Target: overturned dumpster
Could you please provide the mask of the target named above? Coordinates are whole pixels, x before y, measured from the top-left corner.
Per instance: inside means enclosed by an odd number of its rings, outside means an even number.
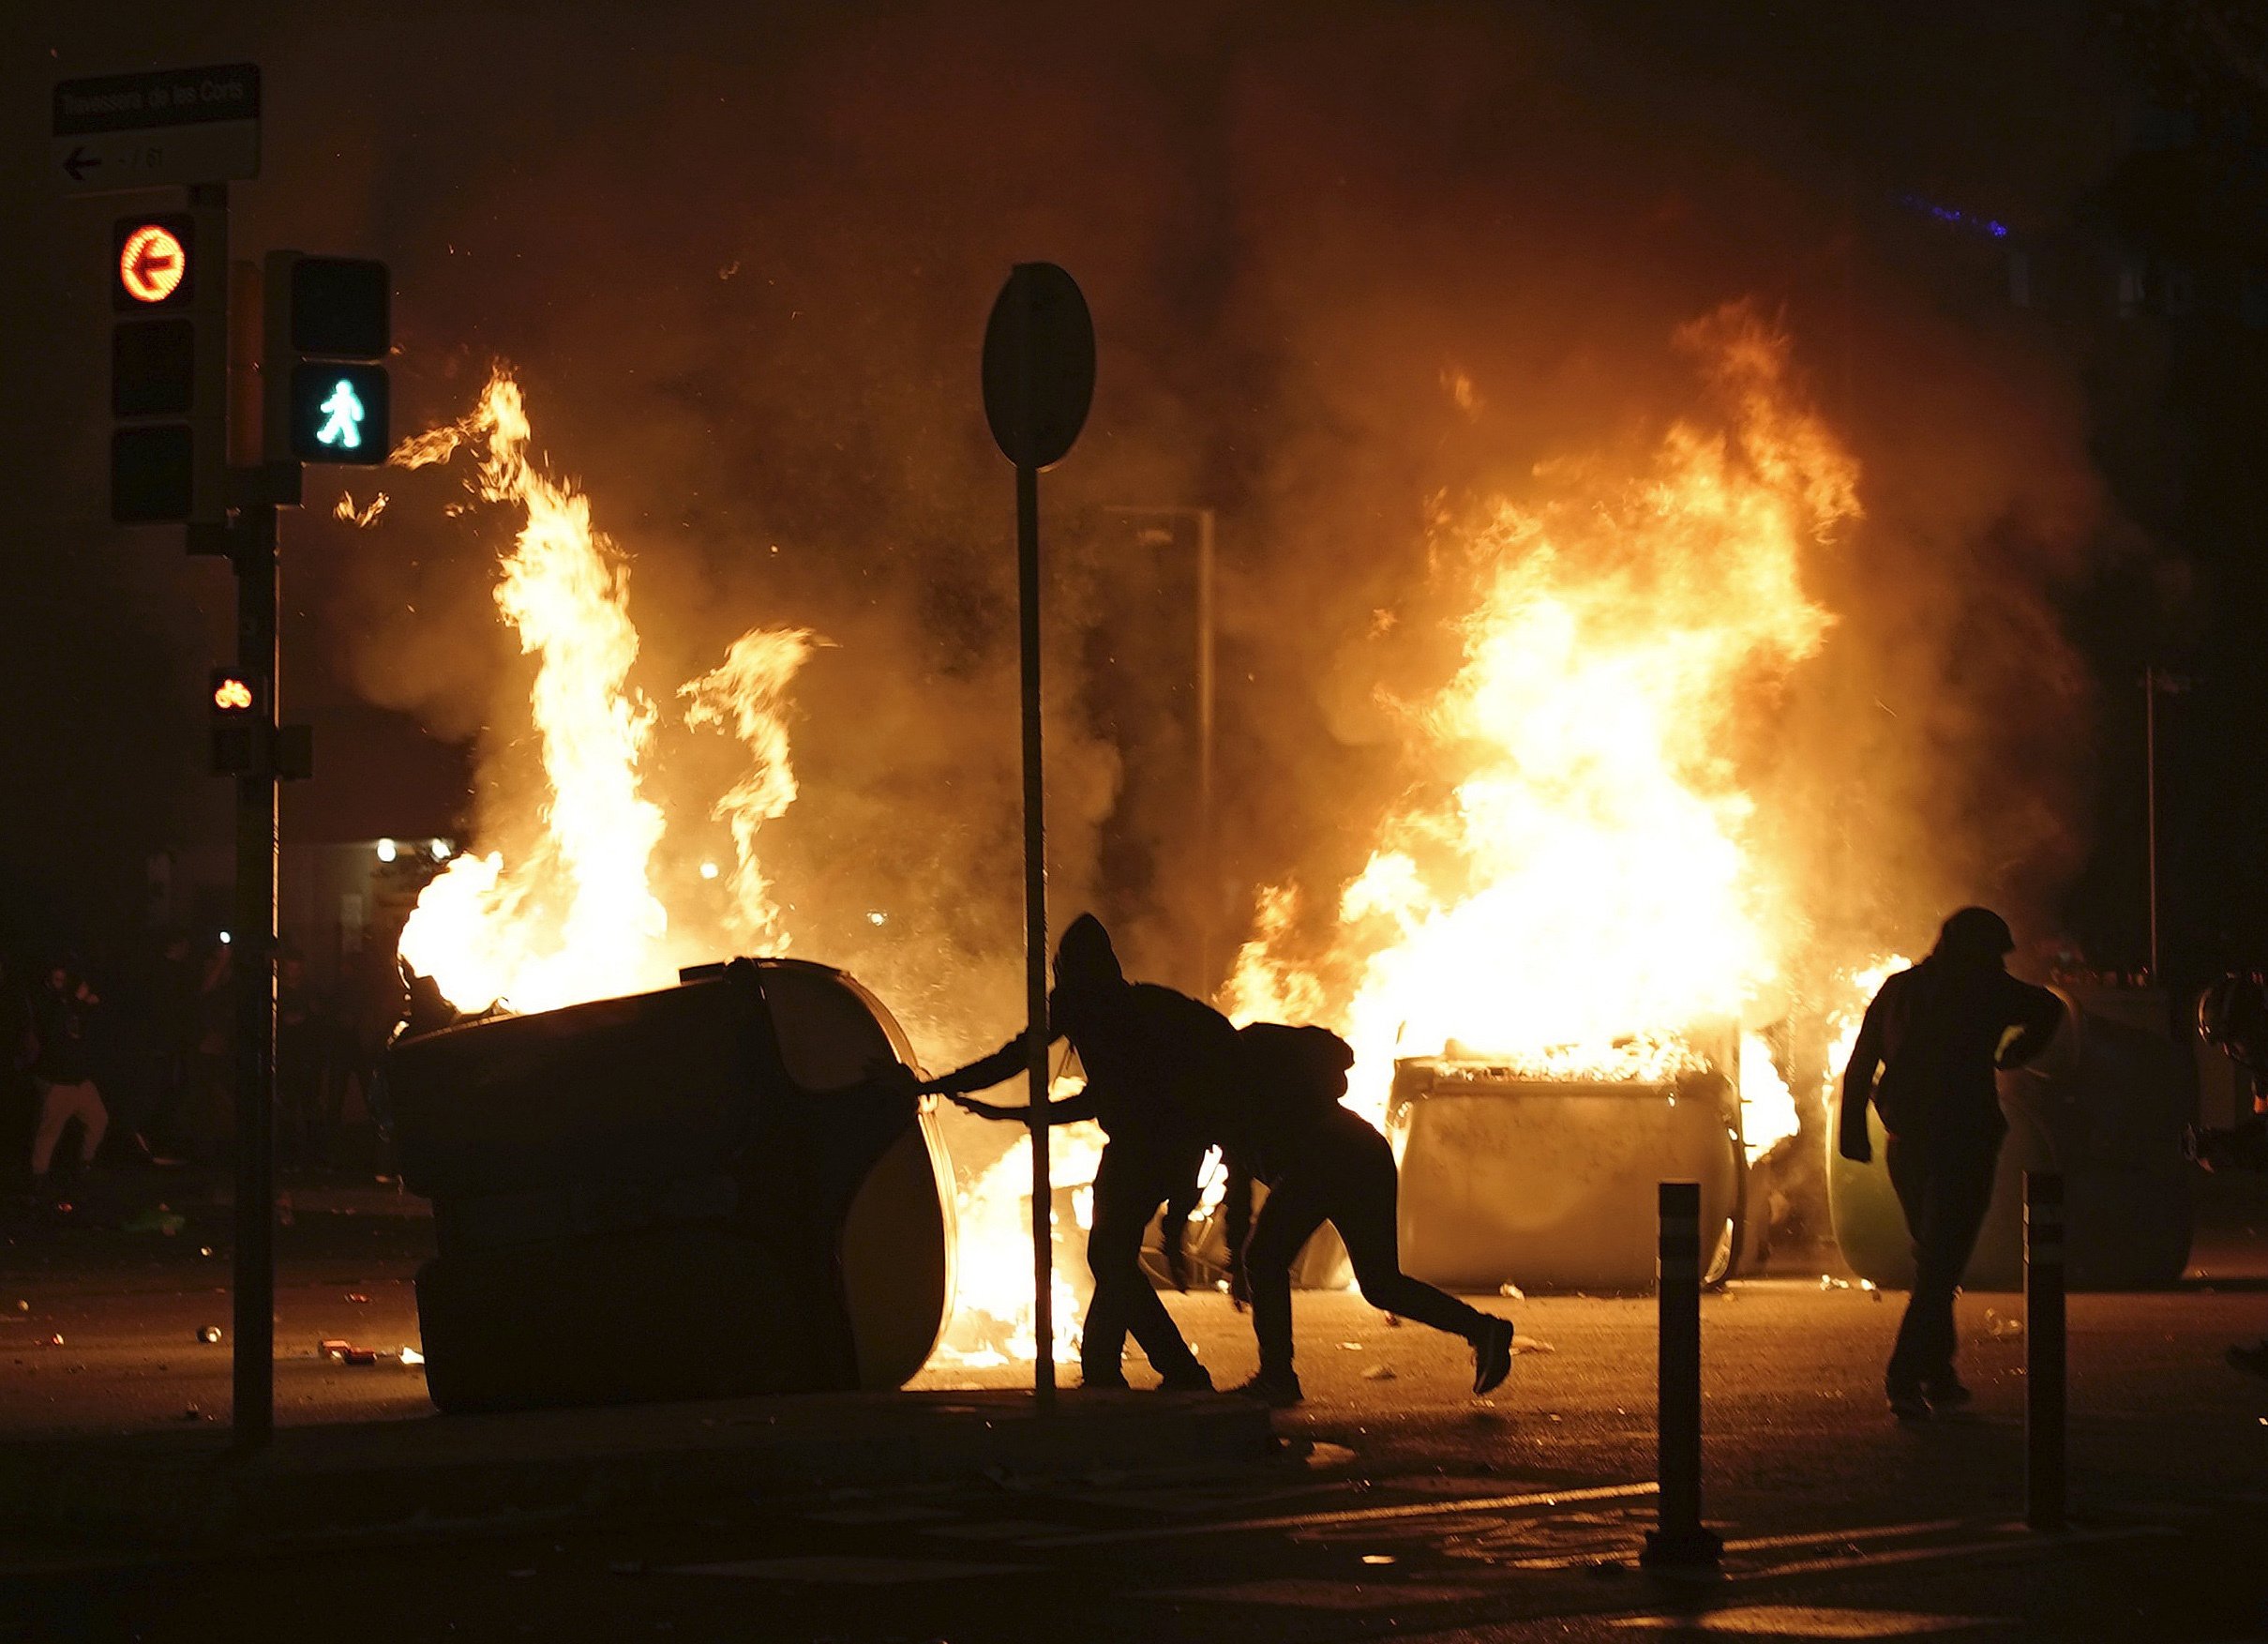
[[[675,988],[523,1016],[499,1016],[402,1039],[388,1054],[385,1075],[403,1183],[433,1202],[437,1252],[416,1277],[428,1383],[437,1406],[454,1411],[899,1386],[926,1361],[952,1306],[953,1234],[950,1169],[935,1118],[912,1093],[909,1042],[880,1003],[845,973],[808,961],[743,959],[690,973]]]

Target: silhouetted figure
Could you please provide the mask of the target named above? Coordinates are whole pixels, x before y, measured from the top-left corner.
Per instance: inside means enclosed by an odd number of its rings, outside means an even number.
[[[1886,1167],[1913,1239],[1915,1279],[1884,1382],[1891,1409],[1903,1421],[1967,1404],[1970,1395],[1956,1375],[1955,1297],[1990,1200],[1999,1149],[2007,1128],[1998,1099],[1994,1069],[2018,1066],[2047,1048],[2063,1016],[2055,994],[2008,975],[2004,958],[2016,945],[2006,922],[1988,909],[1969,906],[1949,916],[1930,955],[1913,968],[1889,976],[1870,1004],[1843,1077],[1840,1148],[1844,1158],[1866,1164],[1872,1157],[1866,1112],[1870,1099],[1887,1134]],[[2001,1048],[2011,1028],[2021,1032]]]
[[[338,1124],[332,1071],[333,1029],[327,1003],[308,980],[304,957],[287,949],[278,959],[276,1077],[280,1162],[292,1169],[330,1163]]]
[[[1200,1118],[1209,1105],[1203,1089],[1235,1063],[1236,1031],[1217,1011],[1170,988],[1127,981],[1104,926],[1087,913],[1067,928],[1057,953],[1046,1023],[1013,1039],[994,1053],[921,1087],[951,1097],[968,1110],[987,1118],[1029,1120],[1029,1109],[971,1101],[966,1095],[1020,1075],[1027,1067],[1029,1032],[1068,1039],[1079,1057],[1088,1083],[1078,1095],[1048,1106],[1051,1125],[1095,1118],[1108,1138],[1093,1184],[1088,1259],[1094,1286],[1082,1337],[1084,1384],[1096,1388],[1125,1387],[1121,1357],[1129,1330],[1170,1391],[1210,1390],[1211,1383],[1139,1266],[1142,1235],[1160,1206],[1193,1176],[1206,1146]]]
[[[81,1126],[80,1162],[82,1169],[93,1164],[109,1124],[109,1116],[94,1079],[94,1051],[88,1023],[99,999],[70,964],[60,960],[50,967],[47,984],[33,1003],[32,1026],[37,1047],[31,1068],[40,1101],[30,1163],[36,1192],[45,1187],[53,1154],[67,1127],[75,1120]]]
[[[1243,1028],[1239,1036],[1245,1063],[1242,1100],[1220,1117],[1225,1146],[1237,1164],[1225,1206],[1232,1259],[1231,1297],[1249,1294],[1261,1361],[1256,1377],[1237,1391],[1281,1408],[1298,1403],[1303,1395],[1294,1368],[1290,1268],[1308,1240],[1326,1220],[1340,1232],[1364,1299],[1379,1309],[1461,1336],[1475,1349],[1475,1395],[1492,1393],[1509,1374],[1514,1326],[1403,1273],[1398,1259],[1398,1171],[1388,1140],[1365,1120],[1341,1104],[1353,1054],[1344,1042],[1323,1029],[1262,1023]],[[1254,1177],[1270,1187],[1248,1238],[1244,1234]]]

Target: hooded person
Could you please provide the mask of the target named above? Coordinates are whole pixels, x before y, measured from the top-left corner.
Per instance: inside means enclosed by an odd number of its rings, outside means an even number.
[[[1869,1005],[1842,1078],[1839,1151],[1854,1163],[1870,1163],[1869,1103],[1879,1112],[1887,1139],[1885,1165],[1913,1239],[1915,1281],[1885,1374],[1885,1390],[1892,1411],[1905,1421],[1966,1405],[1971,1395],[1956,1376],[1955,1297],[1990,1200],[1999,1151],[2008,1127],[1998,1102],[1995,1071],[2023,1064],[2048,1047],[2062,1021],[2063,1005],[2053,992],[2010,976],[2004,962],[2016,944],[2006,922],[1989,909],[1968,906],[1948,917],[1930,954],[1920,963],[1888,977]]]
[[[1208,1146],[1205,1123],[1214,1084],[1237,1063],[1237,1032],[1221,1013],[1168,988],[1127,981],[1106,929],[1093,914],[1082,914],[1066,928],[1057,952],[1046,1021],[1015,1036],[997,1051],[922,1086],[984,1118],[1029,1122],[1029,1108],[975,1101],[969,1095],[1023,1074],[1029,1065],[1030,1033],[1069,1041],[1086,1075],[1084,1091],[1045,1109],[1050,1125],[1093,1118],[1108,1137],[1093,1184],[1088,1260],[1094,1284],[1080,1347],[1084,1384],[1095,1388],[1124,1388],[1123,1347],[1130,1331],[1169,1391],[1210,1391],[1212,1384],[1140,1267],[1142,1237],[1160,1207],[1194,1177]]]

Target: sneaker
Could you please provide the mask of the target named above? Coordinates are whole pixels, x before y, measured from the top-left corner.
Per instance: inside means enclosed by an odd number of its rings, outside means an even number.
[[[1973,1401],[1974,1396],[1971,1391],[1955,1378],[1949,1376],[1943,1379],[1928,1380],[1923,1383],[1921,1392],[1933,1411],[1943,1413],[1965,1410]]]
[[[1164,1373],[1157,1385],[1157,1391],[1172,1393],[1197,1393],[1209,1394],[1215,1391],[1215,1385],[1208,1370],[1200,1365],[1193,1364],[1187,1366]]]
[[[1475,1365],[1474,1393],[1478,1397],[1492,1393],[1505,1381],[1510,1372],[1515,1328],[1511,1321],[1490,1315],[1474,1342]]]
[[[1285,1409],[1301,1403],[1304,1395],[1295,1372],[1284,1371],[1277,1373],[1263,1372],[1231,1390],[1233,1395],[1257,1400],[1273,1409]]]
[[[1903,1424],[1926,1421],[1931,1413],[1931,1405],[1918,1385],[1893,1387],[1887,1390],[1888,1405],[1895,1417]]]

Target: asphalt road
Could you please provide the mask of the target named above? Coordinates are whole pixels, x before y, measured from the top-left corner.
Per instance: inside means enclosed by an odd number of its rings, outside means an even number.
[[[2256,1550],[2268,1525],[2268,1385],[2230,1372],[2221,1350],[2268,1331],[2268,1255],[2247,1200],[2221,1217],[2182,1290],[2071,1300],[2073,1533],[2044,1538],[2022,1531],[2022,1306],[2015,1296],[1963,1297],[1964,1366],[1979,1398],[1971,1417],[1901,1429],[1882,1410],[1878,1376],[1902,1298],[1822,1286],[1817,1273],[1739,1282],[1704,1302],[1706,1510],[1730,1543],[1722,1575],[1661,1577],[1631,1562],[1652,1510],[1652,1304],[1645,1298],[1480,1298],[1517,1320],[1525,1350],[1501,1394],[1473,1401],[1464,1344],[1381,1318],[1350,1294],[1301,1294],[1296,1303],[1308,1404],[1280,1421],[1287,1454],[1276,1462],[1155,1477],[1005,1478],[971,1486],[847,1492],[503,1539],[434,1540],[250,1561],[152,1558],[21,1546],[0,1570],[0,1638],[428,1638],[1132,1639],[1903,1637],[2199,1640],[2268,1637],[2268,1573]],[[226,1260],[195,1214],[177,1234],[18,1228],[0,1291],[0,1434],[151,1426],[225,1412],[227,1348],[194,1341],[202,1323],[227,1323]],[[398,1358],[349,1367],[319,1354],[325,1335],[395,1350],[416,1342],[409,1278],[426,1229],[364,1206],[360,1214],[301,1214],[287,1233],[278,1303],[279,1420],[423,1415],[421,1379]],[[1250,1329],[1220,1296],[1168,1299],[1219,1379],[1250,1371]],[[932,1370],[934,1385],[999,1384],[1015,1371]]]

